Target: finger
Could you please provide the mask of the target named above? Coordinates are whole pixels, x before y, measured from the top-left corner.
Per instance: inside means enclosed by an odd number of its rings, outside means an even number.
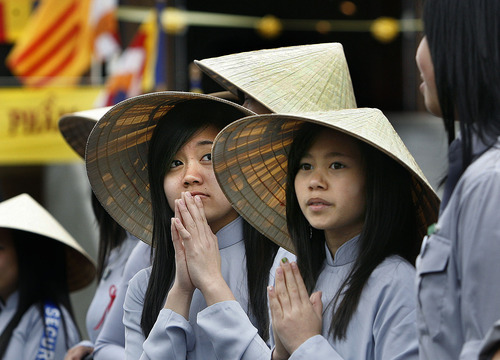
[[[176,206],[178,210],[180,216],[180,220],[181,220],[186,230],[187,230],[193,234],[197,234],[197,230],[196,225],[186,205],[186,203],[184,199],[181,194],[181,198],[175,200]]]
[[[322,292],[321,291],[317,291],[312,294],[310,298],[310,302],[312,303],[313,309],[315,313],[320,319],[322,318],[322,314],[323,306],[321,299],[322,295]]]
[[[301,302],[300,296],[294,274],[290,263],[287,258],[284,258],[285,261],[282,261],[280,265],[283,270],[286,286],[288,293],[290,301],[291,306],[297,306]]]
[[[209,234],[213,232],[212,231],[208,223],[205,212],[203,202],[200,196],[198,196],[198,195],[194,197],[195,203],[196,204],[198,208],[201,221],[204,225],[204,229],[205,233]]]
[[[281,266],[276,269],[275,282],[275,289],[277,297],[279,301],[284,312],[290,311],[290,300],[284,274],[283,268]]]
[[[306,287],[297,264],[296,262],[292,262],[290,265],[294,276],[295,283],[297,287],[298,294],[302,302],[304,302],[308,300],[309,299],[309,295]]]
[[[201,198],[198,196],[192,196],[190,192],[184,192],[183,197],[190,213],[196,226],[200,239],[203,243],[208,240],[210,240],[209,236],[212,234],[211,230],[206,220],[204,210],[203,208],[200,209]]]
[[[197,225],[201,225],[203,221],[203,217],[200,213],[200,210],[198,206],[195,201],[195,197],[192,196],[190,192],[183,192],[181,196],[184,200],[187,208],[193,220]]]
[[[277,295],[274,287],[272,286],[268,286],[269,305],[271,312],[271,318],[273,323],[275,324],[278,319],[282,318],[282,310],[281,305],[277,297]]]
[[[176,219],[179,219],[177,218],[171,218],[171,231],[172,241],[174,248],[175,251],[177,252],[183,250],[183,247],[180,235],[177,229],[175,222]]]
[[[180,237],[184,243],[184,246],[189,246],[190,242],[192,238],[191,233],[186,229],[182,223],[179,218],[174,218],[174,222],[173,223]]]

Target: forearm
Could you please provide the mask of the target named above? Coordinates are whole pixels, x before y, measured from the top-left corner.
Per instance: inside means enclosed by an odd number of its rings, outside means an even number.
[[[187,320],[189,320],[189,312],[192,299],[193,295],[193,291],[183,291],[178,288],[175,283],[169,292],[164,306],[165,309],[173,310],[172,311],[182,316]]]
[[[220,275],[220,278],[215,279],[211,281],[207,282],[203,286],[200,290],[202,293],[208,306],[221,302],[226,301],[230,301],[235,300],[234,295],[224,279]]]

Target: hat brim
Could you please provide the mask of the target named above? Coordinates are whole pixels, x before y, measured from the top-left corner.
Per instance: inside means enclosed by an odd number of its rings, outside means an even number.
[[[234,108],[241,111],[242,118],[255,113],[229,101],[209,95],[193,93],[168,91],[147,94],[128,99],[116,105],[101,118],[93,129],[88,140],[86,154],[87,173],[94,193],[103,206],[114,219],[131,234],[145,242],[151,245],[153,223],[147,164],[149,141],[159,120],[178,104],[189,101],[208,100],[225,104],[230,108]]]
[[[436,221],[439,207],[439,199],[410,153],[387,119],[378,109],[351,109],[326,112],[319,112],[290,115],[276,114],[253,116],[241,119],[229,125],[221,131],[214,142],[213,151],[213,166],[218,181],[223,191],[235,209],[251,224],[263,234],[280,246],[290,251],[294,251],[292,242],[287,231],[285,186],[286,182],[288,153],[296,132],[304,122],[315,123],[345,133],[373,146],[395,160],[411,174],[413,179],[413,197],[417,210],[419,235],[424,236],[428,226]]]
[[[112,108],[110,107],[105,107],[101,108],[98,108],[71,113],[66,114],[61,117],[58,123],[59,129],[65,140],[80,157],[84,160],[85,154],[85,149],[88,137],[92,129],[100,118],[108,111]]]
[[[32,198],[27,194],[22,194],[0,203],[0,228],[6,228],[33,233],[41,236],[50,239],[60,242],[65,245],[68,287],[70,291],[75,291],[85,287],[91,283],[95,277],[96,273],[96,267],[94,262],[84,249],[77,242],[57,221],[53,216]]]

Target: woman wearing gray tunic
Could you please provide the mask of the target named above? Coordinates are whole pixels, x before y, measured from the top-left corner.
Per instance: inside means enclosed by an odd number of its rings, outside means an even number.
[[[500,270],[500,214],[498,210],[498,201],[500,194],[500,52],[500,2],[496,0],[458,0],[454,1],[432,0],[425,3],[424,13],[425,35],[417,51],[416,58],[423,82],[420,87],[428,111],[444,120],[449,142],[449,163],[438,223],[429,230],[429,237],[424,241],[417,264],[418,316],[420,355],[421,359],[477,359],[483,339],[495,321],[500,318],[498,274]],[[460,129],[458,137],[455,127],[457,119]]]
[[[213,150],[216,173],[225,193],[240,213],[274,241],[286,248],[295,250],[297,263],[285,258],[275,265],[275,285],[268,288],[274,333],[272,359],[414,359],[418,358],[414,282],[415,271],[412,265],[418,251],[421,237],[430,223],[436,219],[439,200],[410,154],[383,114],[377,109],[353,109],[347,110],[290,115],[275,114],[247,117],[227,126],[218,136]],[[198,315],[198,324],[210,337],[214,347],[221,349],[219,358],[270,359],[271,352],[262,341],[248,332],[250,325],[234,302],[213,305]],[[233,186],[241,183],[247,184],[247,188]],[[236,347],[231,353],[222,349]],[[397,185],[391,179],[398,179]]]
[[[253,113],[240,106],[211,96],[188,93],[165,92],[146,95],[130,99],[117,105],[101,119],[90,136],[87,148],[87,168],[92,186],[97,195],[102,194],[101,203],[110,204],[109,209],[128,231],[151,243],[155,249],[153,264],[148,277],[143,270],[130,285],[124,305],[124,320],[126,335],[126,357],[135,359],[144,351],[144,358],[150,356],[146,349],[150,335],[153,341],[159,333],[164,337],[179,340],[171,346],[179,357],[211,358],[201,333],[193,345],[184,334],[177,338],[164,319],[163,313],[172,314],[169,318],[194,321],[197,312],[205,307],[203,298],[189,278],[186,261],[182,259],[183,247],[176,229],[172,227],[171,219],[180,211],[176,203],[184,196],[203,205],[209,230],[215,233],[222,232],[220,245],[223,267],[228,266],[224,280],[228,288],[255,321],[255,326],[263,338],[268,338],[269,324],[266,297],[269,270],[278,247],[261,235],[236,213],[224,196],[214,176],[211,159],[211,146],[218,132],[231,121]],[[173,356],[169,351],[160,354],[156,348],[154,358]],[[230,252],[234,260],[226,261],[221,252]],[[225,231],[230,231],[232,237],[225,240]],[[144,164],[146,158],[148,166],[138,166],[139,162]],[[126,185],[114,186],[124,180]],[[114,193],[113,200],[107,197]],[[146,339],[144,350],[142,343]]]
[[[63,359],[67,350],[79,341],[80,335],[72,313],[69,291],[78,290],[90,283],[95,278],[95,267],[91,259],[71,236],[46,210],[27,194],[23,194],[0,203],[0,358],[8,360],[27,359]]]

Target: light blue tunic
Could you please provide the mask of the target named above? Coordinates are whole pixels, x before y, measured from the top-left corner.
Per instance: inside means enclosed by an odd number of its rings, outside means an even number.
[[[125,358],[125,328],[123,324],[123,305],[129,282],[132,277],[139,271],[151,265],[150,257],[151,247],[140,240],[135,246],[131,253],[123,271],[122,279],[117,288],[116,297],[106,319],[105,323],[95,342],[94,357],[95,360],[116,360]]]
[[[500,283],[497,278],[500,273],[500,149],[498,140],[495,148],[489,149],[469,166],[459,180],[446,207],[439,218],[437,226],[438,230],[424,241],[417,264],[418,310],[418,323],[421,359],[477,359],[482,340],[495,321],[500,318]]]
[[[93,347],[99,334],[103,327],[109,313],[111,305],[116,301],[116,295],[117,289],[122,279],[124,268],[127,261],[132,251],[137,244],[139,240],[128,233],[127,237],[119,247],[112,249],[109,255],[106,266],[103,272],[103,276],[98,285],[92,301],[87,311],[86,320],[86,327],[90,340],[81,341],[77,346],[86,346]]]
[[[363,359],[383,360],[398,359],[417,359],[417,335],[415,323],[415,295],[414,285],[415,271],[412,265],[398,256],[392,256],[383,261],[372,273],[362,293],[359,304],[348,327],[345,340],[341,341],[334,340],[328,333],[333,311],[331,306],[327,307],[351,269],[358,252],[358,236],[339,247],[334,260],[327,248],[324,267],[318,279],[315,291],[321,290],[324,310],[322,335],[318,335],[307,340],[291,355],[290,359],[331,359],[335,360],[346,359],[358,360]],[[235,303],[226,302],[213,305],[198,316],[198,322],[207,334],[211,334],[211,339],[214,344],[222,344],[219,359],[270,359],[270,351],[256,333],[251,337],[250,326],[243,313]],[[280,256],[278,255],[275,262],[275,267],[279,265]],[[230,351],[224,352],[224,347],[229,347]]]
[[[200,360],[217,359],[212,344],[196,323],[197,314],[207,306],[205,300],[200,290],[195,290],[191,304],[188,322],[183,316],[167,309],[162,309],[146,341],[140,326],[144,299],[151,272],[150,268],[139,272],[131,281],[124,304],[124,321],[126,332],[126,359],[133,359],[195,359]],[[243,238],[243,219],[239,217],[219,231],[217,235],[221,258],[221,269],[223,277],[243,309],[247,309],[248,305],[245,250]]]
[[[8,346],[3,358],[4,360],[35,359],[45,327],[44,321],[37,306],[33,305],[25,312],[18,325],[14,330]],[[69,347],[72,347],[80,340],[76,324],[71,319],[66,309],[62,308],[62,312],[61,317],[64,316],[67,332],[64,331],[62,320],[59,324],[56,346],[54,352],[54,359],[63,359],[68,349],[66,345],[67,338]],[[5,306],[0,300],[0,333],[2,333],[16,312],[19,296],[18,292],[14,292],[7,300]]]

